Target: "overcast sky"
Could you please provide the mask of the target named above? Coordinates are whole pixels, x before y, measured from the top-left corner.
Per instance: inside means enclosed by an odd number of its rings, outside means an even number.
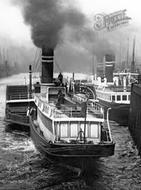
[[[113,12],[116,11],[120,10],[127,9],[127,12],[128,16],[132,17],[132,21],[134,21],[136,23],[141,24],[141,12],[140,1],[138,0],[77,0],[79,1],[81,6],[86,13],[92,15],[96,13],[104,12],[108,14]]]
[[[24,20],[21,13],[20,9],[17,7],[16,7],[10,3],[12,1],[10,0],[0,0],[0,35],[4,37],[8,36],[9,37],[13,40],[15,40],[20,44],[27,42],[29,42],[31,43],[30,35],[30,31],[29,27],[24,24]]]
[[[141,14],[139,0],[88,0],[74,0],[80,8],[85,14],[90,16],[92,20],[94,16],[94,15],[98,13],[102,13],[103,12],[107,14],[120,10],[127,9],[127,16],[131,17],[132,19],[130,22],[131,25],[134,24],[138,26],[138,28],[141,28]],[[24,22],[20,9],[10,3],[13,0],[0,0],[0,35],[3,36],[8,36],[12,39],[17,41],[20,44],[27,42],[25,43],[31,43],[29,26],[25,26]]]
[[[93,25],[95,15],[101,13],[109,14],[117,11],[126,9],[126,15],[132,18],[129,23],[129,26],[124,26],[120,29],[113,32],[102,32],[104,31],[98,33],[99,36],[105,36],[113,47],[114,53],[118,56],[122,53],[125,59],[127,52],[127,42],[128,38],[130,39],[129,46],[130,46],[129,51],[130,57],[132,54],[133,37],[136,36],[136,47],[137,55],[140,56],[141,44],[141,37],[140,39],[141,31],[141,8],[139,0],[65,0],[65,2],[69,1],[75,6],[76,6],[85,14],[89,17],[92,22],[91,29],[94,30]],[[0,0],[0,48],[8,48],[11,44],[11,48],[18,45],[30,48],[35,47],[32,42],[31,37],[30,26],[25,25],[23,17],[20,8],[11,2],[15,0]],[[79,71],[80,65],[84,66],[84,70],[87,69],[86,62],[91,62],[91,56],[86,53],[87,48],[83,48],[83,44],[70,44],[63,47],[58,52],[58,61],[60,56],[60,60],[59,64],[70,61],[69,66],[73,63],[75,68],[77,63]],[[104,42],[100,40],[100,46],[97,41],[96,46],[97,47],[93,46],[96,50],[104,46]],[[23,54],[23,48],[21,52],[21,58]],[[22,62],[20,57],[18,62]],[[19,46],[16,50],[18,53]],[[29,62],[26,58],[24,61]],[[108,46],[105,45],[107,51]],[[28,54],[28,50],[25,54]],[[62,68],[66,68],[63,65]],[[93,42],[90,43],[94,44]]]

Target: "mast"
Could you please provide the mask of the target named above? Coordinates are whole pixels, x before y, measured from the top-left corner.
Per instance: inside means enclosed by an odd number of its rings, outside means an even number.
[[[4,72],[4,76],[8,77],[7,76],[9,75],[9,71],[8,58],[8,50],[3,49],[3,64]]]
[[[127,63],[126,66],[128,70],[129,58],[129,37],[127,40]]]
[[[97,69],[96,57],[93,55],[92,58],[92,73],[93,79],[96,79]]]
[[[121,45],[121,40],[120,38],[119,51],[119,62],[120,68],[119,68],[121,71],[122,67],[122,55],[121,50],[122,52],[121,48],[122,50]]]
[[[5,70],[6,76],[7,78],[9,74],[8,69],[8,60],[6,58],[5,63]]]
[[[133,50],[132,55],[131,68],[131,73],[135,72],[135,38],[134,36],[133,45]]]

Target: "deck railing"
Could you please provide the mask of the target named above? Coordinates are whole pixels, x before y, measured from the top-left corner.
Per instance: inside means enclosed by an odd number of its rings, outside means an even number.
[[[29,124],[29,120],[28,116],[24,115],[23,117],[23,115],[19,115],[11,113],[7,113],[6,115],[6,119],[7,119],[11,120],[17,123],[24,123]]]
[[[28,99],[28,96],[23,94],[22,96],[22,94],[16,95],[18,94],[13,95],[15,94],[9,96],[9,100],[15,100],[24,99]]]
[[[39,107],[43,109],[43,111],[49,115],[51,117],[58,118],[67,117],[71,118],[72,117],[84,117],[84,114],[81,106],[74,106],[76,105],[72,106],[73,105],[69,106],[61,105],[60,106],[58,109],[54,106],[49,106],[46,104],[44,104],[40,102],[39,105],[40,105]],[[91,107],[93,106],[88,106],[87,109],[87,116],[92,115],[96,117],[104,118],[103,117],[103,113],[99,106]]]
[[[22,113],[26,114],[27,112],[27,106],[20,107],[16,106],[12,107],[7,107],[7,111],[11,112],[12,113]]]
[[[75,102],[74,103],[74,104],[65,103],[63,104],[58,104],[57,106],[57,98],[56,101],[56,106],[54,103],[55,101],[49,102],[50,103],[45,103],[45,101],[38,97],[39,98],[35,98],[35,104],[50,117],[58,118],[69,117],[84,117],[83,109],[82,108],[82,104]],[[93,100],[89,100],[87,103],[87,116],[93,115],[94,117],[98,117],[103,118],[103,109],[102,107],[97,101]]]
[[[8,87],[7,85],[6,92],[6,100],[10,100],[23,99],[28,99],[29,96],[28,87],[27,85],[9,85]]]

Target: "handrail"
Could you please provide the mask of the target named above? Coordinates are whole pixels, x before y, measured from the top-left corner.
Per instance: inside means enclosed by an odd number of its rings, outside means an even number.
[[[44,112],[56,118],[59,117],[59,118],[65,114],[67,115],[65,116],[72,118],[70,117],[75,117],[75,115],[76,113],[76,116],[81,117],[83,116],[81,116],[82,110],[81,105],[72,105],[68,106],[70,105],[65,106],[61,105],[60,109],[57,109],[55,105],[50,105],[52,104],[45,103],[40,99],[37,104],[41,109],[43,109]],[[100,108],[101,108],[99,104],[95,103],[94,104],[93,106],[89,105],[88,108],[88,114],[92,114],[96,116],[98,115],[102,115],[104,113],[102,113]]]
[[[17,100],[22,99],[28,99],[28,95],[25,94],[21,95],[23,94],[18,95],[14,94],[16,95],[10,95],[8,99],[9,100],[14,100],[19,99]]]
[[[18,111],[18,112],[27,111],[27,106],[17,107],[19,106],[15,107],[7,107],[7,110],[15,112]]]
[[[81,110],[77,110],[71,109],[69,110],[65,109],[61,109],[60,111],[56,109],[54,109],[53,112],[54,117],[58,117],[56,116],[60,117],[65,114],[67,115],[65,116],[71,117],[69,118],[74,117],[75,117],[75,113],[76,115],[76,117],[83,117],[81,114]],[[95,110],[87,108],[89,109],[87,109],[88,113],[86,114],[91,114],[89,113],[96,115],[103,115],[99,110]]]
[[[108,108],[107,111],[107,127],[108,125],[109,135],[112,142],[112,138],[111,131],[109,121],[109,110],[111,110],[111,108]]]

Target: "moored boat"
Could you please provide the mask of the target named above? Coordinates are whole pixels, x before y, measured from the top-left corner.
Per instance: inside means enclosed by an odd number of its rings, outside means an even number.
[[[32,92],[32,82],[31,77],[32,79],[31,70],[31,65],[29,68],[29,85],[7,85],[6,88],[6,96],[5,113],[5,117],[4,119],[8,125],[15,125],[19,128],[17,129],[29,130],[29,118],[27,114],[28,109],[31,107],[35,107],[35,105]],[[36,89],[36,86],[35,87]]]
[[[9,85],[11,86],[7,86],[6,93],[6,100],[5,117],[5,121],[9,124],[16,124],[20,126],[28,127],[29,129],[29,116],[28,118],[27,113],[28,107],[34,106],[34,99],[28,97],[28,86],[24,85]]]
[[[71,97],[66,95],[66,89],[63,84],[63,78],[60,74],[59,79],[59,83],[54,82],[53,77],[53,65],[54,53],[53,49],[51,49],[44,47],[42,50],[42,67],[41,88],[41,92],[35,95],[36,111],[31,108],[30,113],[30,118],[31,136],[33,140],[35,145],[40,152],[45,155],[48,160],[52,162],[56,162],[61,164],[83,169],[89,169],[92,167],[93,163],[96,158],[103,157],[112,156],[114,152],[115,143],[113,142],[110,128],[109,123],[106,124],[104,119],[102,109],[101,111],[101,106],[96,103],[98,102],[91,102],[87,99],[80,104]]]
[[[95,90],[96,97],[99,101],[99,103],[103,106],[105,110],[105,115],[106,113],[108,108],[111,108],[110,112],[110,116],[109,119],[117,122],[122,125],[128,125],[128,120],[130,103],[131,85],[131,83],[136,81],[138,76],[138,73],[134,72],[118,72],[114,73],[115,59],[116,58],[112,55],[106,55],[105,58],[105,73],[102,77],[98,77],[90,82],[88,83],[82,83],[82,85],[87,87],[91,85],[92,86],[94,86]]]

